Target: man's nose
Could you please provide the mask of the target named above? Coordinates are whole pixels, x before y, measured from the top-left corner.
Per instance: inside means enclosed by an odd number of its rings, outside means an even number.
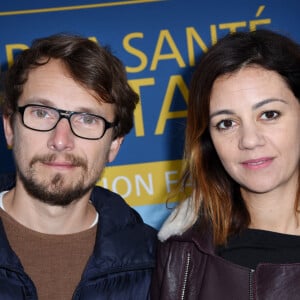
[[[47,144],[49,149],[59,151],[69,150],[73,149],[74,145],[74,135],[72,132],[68,119],[64,118],[63,118],[58,121],[58,122],[55,128],[51,131],[50,132],[50,137]]]

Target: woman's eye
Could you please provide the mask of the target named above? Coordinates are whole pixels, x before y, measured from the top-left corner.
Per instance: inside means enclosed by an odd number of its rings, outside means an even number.
[[[267,111],[261,114],[261,119],[268,120],[272,120],[278,118],[280,115],[280,113],[276,111]]]
[[[235,124],[235,122],[229,119],[225,120],[223,120],[217,123],[216,128],[219,130],[226,130],[232,128]]]

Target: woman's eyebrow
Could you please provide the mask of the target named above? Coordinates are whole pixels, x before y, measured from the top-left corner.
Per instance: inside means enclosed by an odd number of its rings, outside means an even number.
[[[252,106],[252,109],[255,110],[269,103],[276,102],[280,102],[286,104],[287,104],[287,101],[283,100],[284,99],[271,98],[270,99],[266,99],[261,101],[257,103]],[[209,118],[210,120],[214,117],[218,115],[233,115],[235,114],[233,110],[225,109],[221,110],[219,110],[212,113]]]
[[[216,116],[219,115],[224,115],[222,114],[229,115],[233,115],[234,113],[234,111],[226,109],[222,109],[224,110],[220,110],[216,111],[209,116],[209,119],[211,119]]]
[[[280,102],[286,104],[287,104],[287,101],[283,100],[284,99],[271,98],[270,99],[266,99],[259,102],[253,105],[253,110],[257,109],[269,103],[276,102]]]

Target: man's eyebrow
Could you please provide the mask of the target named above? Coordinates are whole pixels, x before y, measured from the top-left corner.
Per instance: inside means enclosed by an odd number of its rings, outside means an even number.
[[[50,106],[52,105],[52,102],[49,100],[45,98],[37,97],[31,97],[27,99],[26,98],[26,102],[30,104],[36,104]]]
[[[286,104],[287,104],[287,101],[283,100],[284,99],[271,98],[270,99],[266,99],[259,102],[254,105],[253,105],[252,109],[255,110],[269,103],[276,102],[280,102]],[[210,115],[210,120],[214,117],[218,115],[233,115],[235,114],[234,111],[226,109],[222,110],[220,110],[215,112]]]
[[[29,102],[26,104],[32,104],[43,105],[54,108],[61,109],[61,107],[57,107],[52,101],[45,98],[35,97],[31,97],[33,98],[28,98],[26,102]],[[101,112],[96,112],[95,109],[94,109],[87,107],[77,107],[76,109],[72,110],[72,112],[87,113],[101,116],[103,113],[103,111],[101,115]]]

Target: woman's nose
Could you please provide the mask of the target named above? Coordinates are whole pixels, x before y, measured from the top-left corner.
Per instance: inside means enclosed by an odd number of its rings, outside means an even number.
[[[239,148],[243,150],[244,149],[252,149],[258,146],[260,146],[264,145],[265,141],[263,133],[260,129],[256,124],[246,124],[248,125],[243,125],[240,129],[240,131]]]

